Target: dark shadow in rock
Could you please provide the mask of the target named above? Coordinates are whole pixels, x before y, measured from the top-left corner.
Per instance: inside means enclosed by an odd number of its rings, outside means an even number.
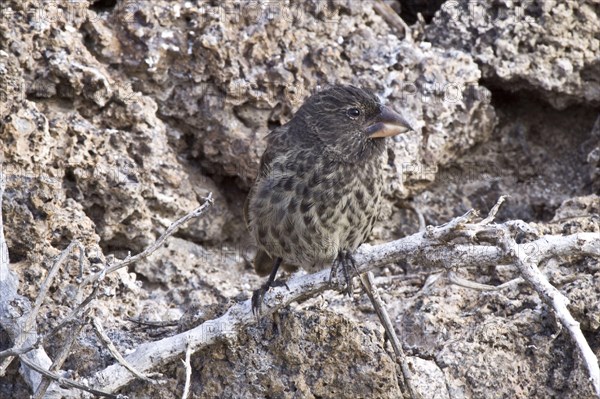
[[[507,194],[511,197],[498,213],[497,220],[520,219],[527,221],[550,221],[562,202],[575,196],[592,194],[591,178],[593,166],[587,163],[589,141],[595,137],[592,132],[599,110],[585,105],[572,106],[558,111],[534,93],[522,91],[515,93],[496,88],[492,89],[492,103],[499,116],[499,123],[490,140],[476,146],[459,160],[438,171],[434,184],[426,191],[415,198],[417,206],[427,195],[426,219],[429,224],[442,223],[473,208],[478,209],[484,214],[493,206],[499,196]]]
[[[392,2],[391,6],[395,9],[400,8],[400,15],[404,21],[405,21],[409,24],[414,24],[417,20],[417,14],[421,13],[428,24],[431,21],[436,11],[438,11],[445,0],[401,0],[397,2]],[[395,7],[394,3],[400,3],[399,7]]]

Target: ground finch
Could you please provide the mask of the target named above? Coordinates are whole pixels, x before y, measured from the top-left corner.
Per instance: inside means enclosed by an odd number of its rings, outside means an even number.
[[[278,268],[283,264],[286,269],[301,267],[312,272],[331,266],[334,260],[343,271],[349,293],[352,289],[348,266],[355,264],[351,253],[367,239],[379,214],[383,187],[383,168],[386,138],[412,129],[409,123],[402,117],[383,105],[372,92],[352,86],[335,86],[310,96],[288,123],[272,131],[267,137],[267,147],[261,159],[259,174],[247,198],[244,211],[248,228],[259,248],[254,261],[255,270],[261,275],[270,274],[268,281],[253,294],[252,303],[254,312],[259,310],[265,293],[274,282]]]

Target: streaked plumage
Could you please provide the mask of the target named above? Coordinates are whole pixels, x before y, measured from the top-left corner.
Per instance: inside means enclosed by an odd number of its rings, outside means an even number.
[[[262,157],[258,176],[247,198],[245,209],[247,227],[260,248],[254,262],[258,274],[267,274],[273,269],[274,259],[282,258],[284,267],[302,267],[311,272],[327,267],[343,252],[352,252],[368,238],[379,213],[383,187],[383,165],[386,146],[385,137],[408,130],[408,124],[398,115],[382,106],[378,98],[369,91],[351,86],[335,86],[311,96],[288,123],[272,131],[267,137],[267,147]]]

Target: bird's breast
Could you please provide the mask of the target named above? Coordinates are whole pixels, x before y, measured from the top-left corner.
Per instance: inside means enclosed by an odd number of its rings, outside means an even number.
[[[383,186],[382,161],[380,157],[363,163],[355,164],[337,163],[309,154],[298,154],[295,158],[283,157],[274,161],[270,172],[257,180],[249,205],[249,226],[252,234],[261,247],[274,257],[282,257],[286,262],[312,270],[318,268],[329,266],[340,250],[354,250],[368,238],[379,212]]]

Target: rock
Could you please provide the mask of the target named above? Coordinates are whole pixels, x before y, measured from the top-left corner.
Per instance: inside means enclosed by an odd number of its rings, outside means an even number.
[[[591,0],[568,3],[564,2],[540,0],[521,2],[506,1],[478,2],[459,0],[444,3],[426,30],[426,36],[434,45],[444,48],[460,49],[472,55],[481,68],[483,76],[490,86],[512,91],[527,90],[535,93],[558,109],[563,109],[572,104],[591,103],[599,104],[600,96],[600,61],[597,56],[600,51],[600,38],[596,35],[600,28],[600,18],[596,10],[597,2]]]
[[[224,224],[228,222],[226,202],[213,182],[195,166],[177,158],[177,154],[168,144],[167,128],[157,116],[157,106],[153,99],[133,91],[121,74],[112,74],[105,66],[91,56],[82,38],[72,33],[71,26],[80,27],[86,19],[87,3],[70,4],[64,7],[37,8],[37,3],[11,4],[15,16],[28,12],[33,15],[31,22],[44,28],[49,22],[58,29],[56,35],[41,35],[25,27],[6,39],[6,47],[0,57],[0,64],[6,72],[3,93],[11,107],[1,111],[3,116],[12,111],[4,120],[1,135],[6,145],[3,151],[4,162],[24,174],[34,174],[52,179],[56,186],[55,196],[70,198],[82,206],[87,218],[93,222],[105,248],[139,251],[151,243],[171,222],[198,207],[210,191],[217,200],[216,212],[183,228],[181,234],[198,242],[221,242],[228,238],[222,233]],[[19,46],[35,47],[26,60]],[[8,20],[4,19],[0,22],[7,26]],[[93,26],[100,26],[96,19]]]
[[[389,354],[382,348],[383,338],[381,334],[350,322],[342,316],[326,311],[285,311],[280,313],[275,326],[271,320],[265,320],[256,327],[251,328],[234,343],[220,343],[192,358],[192,368],[196,377],[191,386],[191,392],[198,397],[221,397],[252,398],[269,396],[280,398],[308,397],[341,398],[373,397],[382,398],[396,398],[402,396],[398,386],[396,367]],[[148,397],[163,397],[174,393],[170,386],[145,384],[141,394]]]
[[[500,125],[493,133],[489,141],[475,146],[468,154],[440,169],[435,176],[435,182],[415,196],[414,205],[423,211],[428,224],[444,223],[456,215],[463,214],[471,208],[480,209],[483,213],[487,212],[501,195],[509,194],[511,197],[501,209],[498,216],[500,221],[511,219],[522,219],[526,221],[550,221],[559,206],[576,192],[581,194],[589,192],[591,176],[595,167],[593,162],[588,161],[588,154],[599,143],[598,137],[590,134],[596,118],[592,108],[574,107],[561,111],[556,110],[538,99],[524,94],[515,97],[511,95],[500,95],[496,97]],[[565,147],[576,149],[572,151],[565,151]]]
[[[414,368],[414,385],[419,395],[424,398],[439,399],[443,399],[450,398],[447,386],[444,382],[445,381],[445,377],[441,369],[436,365],[434,361],[422,359],[414,356],[410,361]]]
[[[151,256],[103,278],[92,309],[119,350],[127,355],[142,343],[180,332],[223,314],[233,303],[246,300],[262,282],[247,264],[255,250],[246,232],[242,212],[246,192],[255,176],[268,131],[287,122],[309,94],[328,84],[343,83],[371,87],[386,103],[412,120],[419,129],[390,141],[386,171],[387,191],[385,211],[371,241],[391,240],[418,231],[420,224],[441,224],[473,207],[486,213],[500,195],[511,194],[496,219],[525,219],[542,234],[569,234],[598,231],[599,162],[597,20],[592,3],[527,2],[523,10],[504,0],[488,4],[448,0],[430,21],[438,2],[399,1],[402,16],[426,11],[425,24],[418,23],[407,38],[388,25],[369,2],[342,1],[266,2],[79,1],[62,3],[7,0],[0,7],[0,161],[7,185],[2,208],[11,268],[19,278],[19,292],[33,302],[58,255],[75,239],[83,243],[84,257],[75,249],[59,270],[37,318],[38,334],[48,333],[92,291],[80,288],[80,264],[84,277],[146,248],[176,219],[195,209],[211,191],[216,202],[208,213],[184,226]],[[453,286],[437,271],[400,261],[377,272],[376,280],[404,347],[414,366],[418,389],[427,397],[591,397],[586,372],[568,336],[558,332],[552,313],[530,289],[520,284],[500,292],[482,293]],[[193,355],[192,397],[400,397],[399,373],[368,298],[357,293],[352,300],[330,291],[282,310],[277,318],[265,319],[241,332],[238,341],[219,342]],[[551,282],[572,300],[570,308],[589,338],[600,328],[597,259],[576,257],[550,261],[543,267]],[[84,328],[62,370],[73,370],[71,378],[80,380],[115,362],[90,329]],[[181,397],[185,372],[176,361],[161,368],[163,385],[136,381],[121,390],[131,397]],[[498,285],[517,276],[509,265],[483,270],[460,270],[466,279]],[[27,397],[31,394],[14,365],[0,381],[0,397]],[[62,347],[71,330],[64,329],[42,344],[52,359]],[[157,328],[137,325],[128,319],[174,322],[178,325]],[[11,345],[0,335],[0,351]]]
[[[351,83],[372,88],[386,101],[416,121],[424,121],[427,129],[423,137],[419,131],[399,138],[393,147],[393,166],[389,172],[390,194],[404,198],[432,180],[439,164],[445,164],[461,152],[488,137],[495,123],[494,111],[489,103],[489,92],[478,84],[481,72],[468,54],[458,51],[433,48],[425,42],[420,45],[402,42],[367,3],[336,2],[332,9],[322,9],[323,2],[316,1],[300,4],[274,3],[263,9],[250,2],[233,6],[203,4],[201,8],[186,2],[182,8],[166,4],[134,10],[115,9],[107,20],[123,28],[115,32],[124,51],[117,61],[130,75],[136,89],[148,94],[156,100],[161,118],[182,131],[191,145],[182,151],[214,174],[236,177],[242,188],[248,188],[257,173],[259,158],[264,149],[264,136],[274,127],[287,122],[306,96],[323,86],[338,83]],[[428,179],[413,181],[413,170],[425,167],[432,171]],[[103,55],[112,39],[106,32],[95,52]],[[87,34],[92,35],[107,29],[90,27]],[[399,175],[405,176],[401,184],[397,184]],[[451,120],[444,115],[454,115]]]

